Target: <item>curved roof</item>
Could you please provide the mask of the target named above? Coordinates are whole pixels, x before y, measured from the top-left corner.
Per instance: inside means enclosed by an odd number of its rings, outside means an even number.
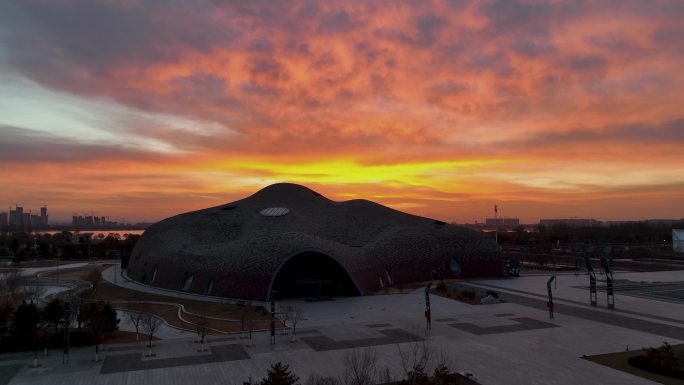
[[[362,292],[377,290],[381,284],[378,277],[388,270],[395,281],[404,282],[429,280],[431,271],[437,271],[444,276],[449,277],[452,258],[460,263],[463,276],[489,276],[501,274],[501,260],[496,244],[479,233],[446,223],[404,213],[367,200],[333,201],[305,187],[296,184],[282,183],[269,186],[246,198],[229,204],[178,215],[156,223],[146,230],[134,249],[129,267],[129,275],[135,279],[148,281],[157,268],[155,285],[177,290],[190,275],[194,277],[189,291],[204,293],[210,285],[215,294],[233,298],[267,299],[270,282],[281,265],[290,257],[304,251],[317,251],[338,261],[350,274]]]

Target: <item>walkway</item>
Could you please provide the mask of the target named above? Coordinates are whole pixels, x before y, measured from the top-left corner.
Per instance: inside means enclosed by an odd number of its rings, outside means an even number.
[[[269,333],[254,333],[251,340],[237,336],[210,337],[207,342],[208,350],[202,352],[194,337],[157,341],[153,350],[155,357],[145,357],[144,343],[107,346],[103,362],[92,362],[93,347],[73,349],[71,365],[61,366],[61,351],[51,351],[47,358],[40,358],[42,366],[35,369],[27,367],[33,359],[31,353],[0,356],[0,384],[12,377],[11,384],[99,384],[118,385],[144,383],[184,384],[200,382],[204,385],[217,384],[240,384],[250,378],[259,380],[270,365],[278,361],[286,362],[304,383],[310,374],[339,376],[343,373],[345,357],[364,347],[373,347],[380,368],[387,368],[394,377],[403,374],[398,350],[424,338],[436,349],[442,348],[454,358],[456,370],[470,370],[485,384],[650,384],[645,380],[580,358],[584,356],[659,345],[664,341],[674,344],[683,342],[682,323],[674,322],[684,318],[684,306],[616,294],[616,305],[623,311],[612,312],[604,308],[593,308],[570,302],[584,300],[586,292],[571,288],[587,277],[569,278],[563,277],[556,291],[558,298],[556,317],[550,321],[545,306],[545,277],[524,277],[517,279],[477,281],[467,284],[496,286],[498,291],[513,302],[490,305],[470,305],[433,295],[431,301],[433,318],[432,330],[426,332],[423,314],[425,303],[422,289],[409,294],[344,298],[322,302],[291,301],[305,318],[299,322],[297,342],[290,342],[290,336],[277,332],[275,345],[269,344]],[[632,280],[664,280],[668,277],[630,273]],[[658,314],[670,321],[630,313]]]

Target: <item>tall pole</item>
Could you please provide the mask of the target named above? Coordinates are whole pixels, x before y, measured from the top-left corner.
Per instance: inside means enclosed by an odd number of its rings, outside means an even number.
[[[275,312],[275,302],[273,294],[271,296],[271,314],[270,335],[270,343],[271,345],[275,344],[275,317],[276,319]]]
[[[429,291],[432,284],[431,282],[426,286],[425,291],[425,302],[426,308],[425,312],[426,324],[426,329],[429,330],[431,329],[431,311],[430,306]]]
[[[497,204],[494,205],[495,217],[495,240],[497,243],[498,245],[498,208]]]
[[[557,275],[552,275],[547,282],[547,286],[548,298],[547,307],[549,311],[549,316],[552,320],[554,316],[553,311],[553,299],[551,287],[551,282],[555,280],[556,276]]]

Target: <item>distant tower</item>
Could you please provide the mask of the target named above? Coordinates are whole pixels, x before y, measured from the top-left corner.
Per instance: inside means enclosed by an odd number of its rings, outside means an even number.
[[[498,208],[497,204],[494,205],[495,219],[495,240],[497,243],[498,245]]]

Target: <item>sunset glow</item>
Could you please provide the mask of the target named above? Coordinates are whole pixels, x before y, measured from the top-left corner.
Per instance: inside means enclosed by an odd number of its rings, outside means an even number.
[[[174,214],[237,200],[269,184],[286,181],[303,184],[334,200],[367,198],[404,211],[448,221],[483,221],[497,202],[501,214],[532,222],[542,217],[585,217],[607,219],[684,218],[684,1],[393,1],[277,2],[267,1],[25,0],[0,4],[0,160],[5,188],[0,189],[0,204],[49,205],[52,219],[65,220],[75,213],[93,212],[134,220],[158,220]]]

